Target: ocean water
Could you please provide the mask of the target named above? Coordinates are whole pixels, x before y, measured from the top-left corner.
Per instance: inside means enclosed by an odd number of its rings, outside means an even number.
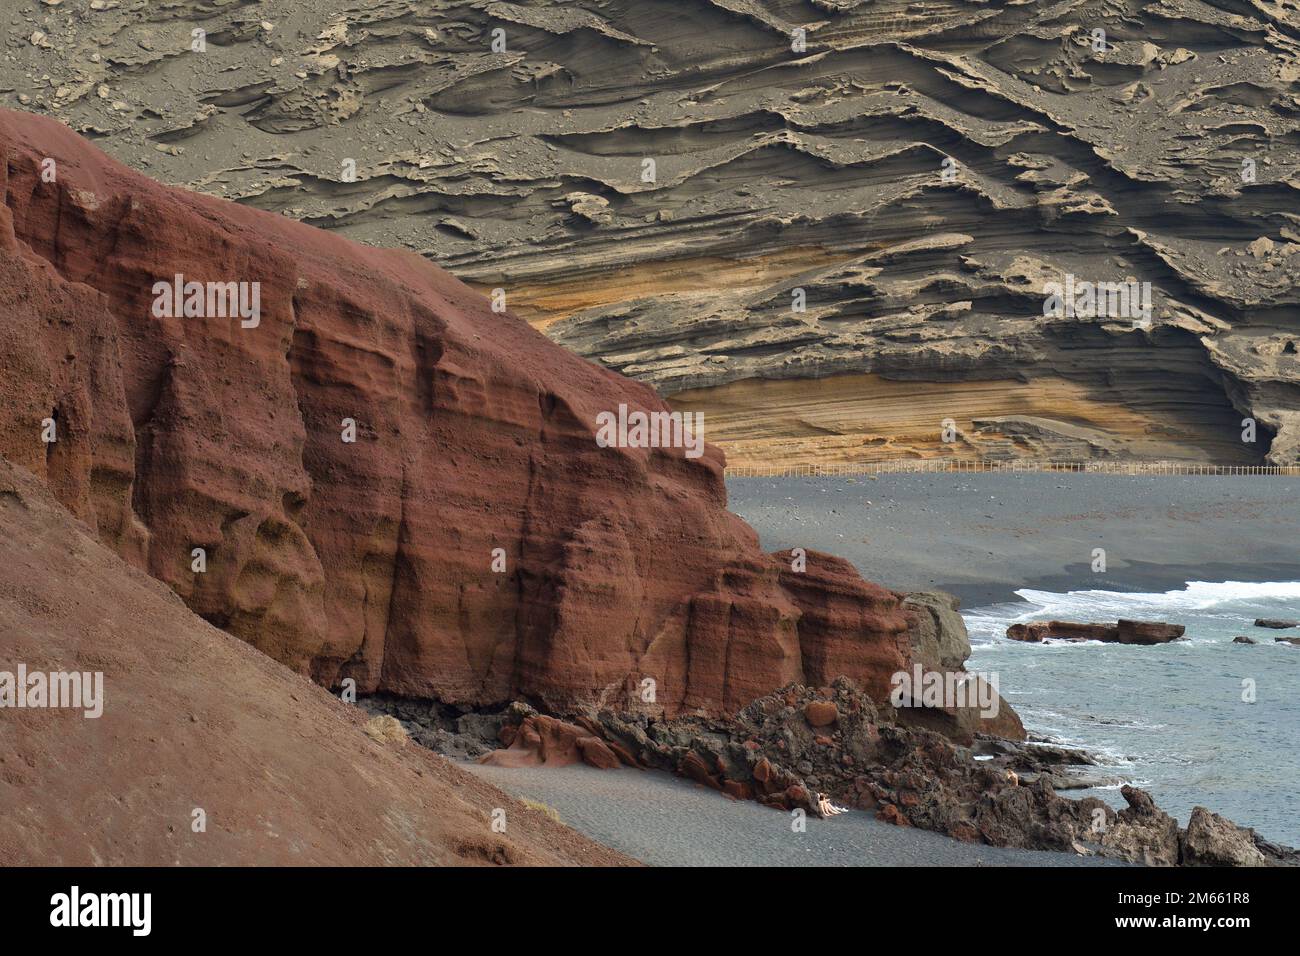
[[[1281,631],[1252,626],[1256,618],[1300,619],[1300,582],[1253,583],[1192,581],[1182,589],[1159,593],[1017,591],[1019,602],[963,611],[973,646],[968,669],[997,673],[1003,695],[1016,709],[1029,732],[1093,752],[1112,773],[1151,792],[1159,805],[1185,825],[1192,807],[1202,805],[1279,842],[1300,847],[1300,647],[1273,641],[1276,636],[1300,636],[1300,629]],[[1186,626],[1186,640],[1164,645],[1140,646],[1055,641],[1031,645],[1005,638],[1006,627],[1013,623],[1052,619],[1080,622],[1112,622],[1119,618],[1177,623]],[[1096,795],[1119,808],[1125,805],[1116,787],[1066,793],[1070,796]],[[1260,641],[1256,646],[1232,644],[1237,634]]]

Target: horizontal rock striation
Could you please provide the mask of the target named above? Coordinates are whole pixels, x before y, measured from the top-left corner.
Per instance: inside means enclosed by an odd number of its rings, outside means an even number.
[[[710,446],[696,459],[681,448],[600,447],[596,416],[624,405],[650,413],[668,410],[652,390],[565,351],[416,254],[371,249],[281,216],[157,184],[107,158],[63,126],[26,114],[0,111],[0,453],[36,474],[119,555],[170,586],[197,614],[321,683],[481,707],[523,699],[555,711],[596,703],[666,712],[730,712],[790,681],[824,684],[843,674],[877,689],[907,663],[910,616],[895,593],[863,582],[848,563],[812,551],[804,575],[759,550],[755,533],[726,509],[722,454]],[[259,319],[156,316],[155,282],[260,282]],[[44,178],[45,159],[56,161],[56,179]]]
[[[1298,163],[1300,23],[1291,5],[1183,0],[1003,4],[744,0],[587,0],[559,3],[268,1],[250,5],[177,0],[164,8],[128,3],[93,12],[34,7],[15,14],[11,58],[0,66],[0,96],[62,118],[129,163],[163,179],[334,229],[360,241],[415,249],[483,288],[504,288],[511,305],[561,343],[717,417],[711,434],[746,464],[927,456],[1137,457],[1285,464],[1300,460]],[[1150,283],[1150,324],[1129,314],[1044,316],[1046,282]],[[1242,418],[1256,419],[1256,441],[1242,441]],[[192,51],[193,29],[206,29],[206,49]],[[954,440],[940,440],[943,419],[954,420]]]

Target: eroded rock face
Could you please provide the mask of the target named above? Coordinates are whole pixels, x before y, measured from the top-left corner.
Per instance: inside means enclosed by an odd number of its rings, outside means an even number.
[[[526,316],[563,343],[715,415],[738,461],[787,463],[935,454],[1296,462],[1300,449],[1296,309],[1300,275],[1293,9],[1275,4],[1208,5],[1182,0],[1004,6],[937,0],[925,5],[779,0],[578,0],[526,3],[263,0],[250,4],[175,0],[165,5],[123,2],[89,14],[73,6],[16,5],[14,38],[0,72],[7,105],[48,112],[97,137],[111,153],[161,179],[332,228],[361,241],[418,250],[483,288],[504,287]],[[1045,281],[1151,284],[1151,319],[1043,316]],[[941,443],[936,422],[955,419],[958,441]],[[1244,416],[1257,420],[1258,442],[1240,440]],[[211,38],[202,55],[190,51],[195,26]],[[806,292],[806,312],[792,310],[793,289]]]
[[[945,592],[931,591],[907,593],[904,604],[914,612],[917,622],[910,633],[914,658],[930,670],[956,671],[962,669],[971,653],[969,637],[964,621],[959,612],[960,602],[956,597]]]
[[[37,474],[119,554],[170,586],[200,615],[329,687],[351,677],[359,689],[482,706],[523,698],[555,711],[592,702],[662,711],[731,711],[791,680],[824,683],[842,673],[879,688],[905,658],[909,620],[898,595],[862,582],[847,562],[810,552],[806,575],[759,551],[755,532],[726,510],[721,454],[711,446],[697,459],[678,448],[602,448],[595,441],[597,415],[620,407],[663,412],[667,406],[648,388],[585,361],[559,347],[415,254],[371,249],[269,213],[158,185],[109,159],[54,121],[8,111],[1,114],[0,214],[0,452]],[[180,274],[191,282],[259,282],[261,315],[248,328],[237,318],[155,317],[155,284]],[[57,441],[41,441],[46,419],[53,420]],[[57,162],[54,182],[42,177],[47,157]]]
[[[919,665],[923,672],[957,675],[968,684],[963,688],[961,704],[955,699],[941,707],[906,706],[898,709],[898,721],[908,726],[922,727],[939,732],[960,743],[970,745],[979,733],[1023,742],[1027,735],[1018,714],[983,675],[966,675],[965,663],[971,653],[968,631],[959,611],[960,601],[954,596],[942,591],[911,592],[905,596],[904,605],[912,614],[914,623],[909,633],[913,666]],[[989,701],[988,707],[972,705],[971,701]],[[923,695],[915,693],[910,696],[914,705]]]
[[[123,561],[72,516],[32,474],[0,457],[0,671],[78,672],[89,688],[95,673],[102,675],[94,718],[73,707],[5,707],[0,713],[4,763],[0,779],[0,866],[274,866],[627,865],[632,861],[526,809],[521,803],[410,742],[395,723],[377,729],[366,714],[198,618],[169,589]],[[509,812],[509,834],[492,833],[490,816],[497,807]],[[206,829],[194,833],[196,806],[205,812]]]
[[[1241,828],[1221,816],[1201,807],[1194,807],[1188,825],[1181,838],[1181,849],[1183,862],[1188,865],[1233,866],[1266,866],[1266,858],[1254,842],[1252,832]]]
[[[611,769],[620,765],[619,757],[604,741],[583,727],[545,715],[530,714],[517,724],[509,723],[502,727],[501,739],[504,749],[496,750],[480,758],[479,762],[496,766],[564,766],[581,763],[600,769]]]

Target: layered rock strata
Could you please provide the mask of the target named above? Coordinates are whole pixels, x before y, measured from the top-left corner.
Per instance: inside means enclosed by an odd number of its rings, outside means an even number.
[[[1246,463],[1296,463],[1300,449],[1298,162],[1300,22],[1292,5],[1211,0],[1089,0],[1077,4],[796,0],[583,0],[567,2],[272,0],[233,3],[175,0],[166,4],[26,5],[11,12],[0,90],[10,106],[53,114],[155,177],[327,227],[373,245],[399,245],[426,255],[485,290],[502,288],[512,306],[559,341],[705,412],[736,463],[770,465],[903,457],[1129,457]],[[1111,288],[1116,307],[1044,315],[1047,282]],[[1132,280],[1139,304],[1119,300]]]

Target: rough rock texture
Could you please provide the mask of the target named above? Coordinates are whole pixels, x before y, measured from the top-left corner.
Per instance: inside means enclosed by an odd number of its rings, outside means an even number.
[[[27,113],[0,113],[0,451],[45,479],[60,500],[124,558],[171,586],[199,615],[329,687],[354,678],[358,689],[481,706],[524,698],[551,710],[597,702],[667,711],[729,712],[790,681],[824,684],[842,673],[879,688],[903,658],[910,619],[895,593],[864,583],[847,562],[810,552],[806,575],[759,551],[754,531],[726,510],[721,455],[714,447],[692,460],[681,449],[599,448],[595,416],[619,408],[667,410],[652,390],[566,352],[417,255],[369,248],[267,212],[161,186],[109,160],[66,128]],[[260,282],[261,323],[245,329],[237,319],[153,317],[153,285],[178,273],[198,282]],[[46,157],[57,161],[57,181],[41,178]],[[206,550],[206,571],[195,572],[194,548]],[[356,421],[356,442],[344,442],[344,420]],[[57,427],[57,441],[41,441],[47,419]]]
[[[909,632],[914,660],[919,661],[927,670],[942,671],[961,671],[972,651],[964,620],[959,612],[960,600],[947,592],[932,591],[908,593],[903,604],[916,615],[917,623]]]
[[[481,758],[479,762],[496,766],[564,766],[581,763],[601,769],[611,769],[620,765],[620,759],[602,739],[583,727],[545,715],[529,714],[518,723],[507,723],[502,728],[501,739],[504,749],[495,750]]]
[[[1189,865],[1211,865],[1260,866],[1266,863],[1264,855],[1251,839],[1249,833],[1240,829],[1224,818],[1201,807],[1195,807],[1192,812],[1187,828],[1181,839],[1182,861]]]
[[[1032,785],[1042,778],[1056,791],[1120,786],[1126,782],[1124,777],[1103,765],[1096,756],[1084,750],[1060,745],[1041,738],[1027,738],[1022,742],[980,734],[969,744],[972,754],[992,759],[996,765],[1013,771],[1021,785]]]
[[[1114,625],[1095,623],[1081,623],[1054,621],[1024,623],[1011,625],[1007,630],[1007,636],[1014,640],[1029,642],[1040,642],[1046,639],[1088,641],[1092,640],[1111,643],[1150,645],[1166,643],[1183,638],[1185,626],[1156,622],[1141,622],[1121,619]]]
[[[963,691],[967,703],[941,706],[911,706],[898,708],[897,720],[902,725],[929,729],[939,733],[960,744],[969,745],[981,734],[1022,742],[1027,736],[1026,730],[1019,716],[1011,706],[982,675],[966,676]],[[988,699],[994,702],[989,711],[968,702]]]
[[[392,717],[400,722],[410,738],[420,745],[439,753],[461,760],[475,759],[501,747],[500,734],[510,708],[483,711],[450,705],[435,701],[422,701],[385,694],[361,697],[357,703],[371,714]]]
[[[429,256],[485,288],[504,287],[511,303],[558,340],[709,412],[711,435],[734,449],[733,462],[763,464],[923,455],[1183,458],[1232,462],[1295,462],[1300,454],[1297,167],[1299,18],[1293,3],[1180,0],[1088,0],[1073,4],[810,0],[575,0],[552,2],[289,0],[14,6],[0,69],[0,95],[11,105],[61,116],[131,164],[170,181]],[[1152,321],[1043,317],[1043,284],[1068,275],[1087,282],[1150,282]],[[1258,441],[1242,443],[1241,418],[1258,419]],[[957,441],[940,442],[942,419],[955,420]],[[208,31],[204,52],[190,50],[195,27]],[[806,312],[791,311],[793,288],[806,291]]]
[[[963,747],[934,732],[896,725],[891,709],[879,707],[851,681],[841,678],[825,689],[792,685],[757,700],[728,718],[679,717],[670,721],[608,710],[576,718],[573,722],[607,741],[625,764],[675,772],[729,796],[787,810],[799,807],[817,815],[822,793],[834,803],[875,811],[882,820],[941,832],[958,839],[1000,846],[1059,850],[1119,858],[1149,865],[1279,863],[1300,863],[1297,851],[1272,844],[1220,817],[1195,815],[1186,833],[1141,790],[1126,785],[1121,790],[1130,807],[1117,813],[1098,798],[1066,799],[1054,792],[1053,779],[1064,779],[1073,786],[1097,785],[1068,775],[1067,766],[1087,756],[1065,748],[981,738],[974,747]],[[835,720],[822,725],[820,715],[834,709]]]
[[[618,865],[632,862],[547,818],[399,736],[367,734],[367,715],[193,615],[170,590],[131,567],[96,540],[94,530],[73,519],[32,475],[0,458],[0,670],[103,672],[103,714],[88,719],[77,709],[0,709],[0,865],[278,865]],[[507,811],[508,834],[492,833],[493,809]],[[195,808],[206,814],[206,831],[193,832]]]
[[[958,610],[960,603],[956,596],[940,591],[908,593],[903,605],[912,612],[915,623],[909,631],[912,663],[920,665],[925,672],[954,673],[964,674],[971,649],[966,625]],[[978,733],[1019,741],[1026,740],[1026,731],[1017,713],[1000,695],[992,691],[997,702],[996,713],[991,716],[978,707],[967,705],[938,708],[914,706],[898,709],[898,721],[909,726],[923,727],[939,732],[960,743],[970,745]],[[988,699],[989,691],[972,686],[965,690],[966,700]],[[987,684],[983,677],[975,676],[969,680]]]

